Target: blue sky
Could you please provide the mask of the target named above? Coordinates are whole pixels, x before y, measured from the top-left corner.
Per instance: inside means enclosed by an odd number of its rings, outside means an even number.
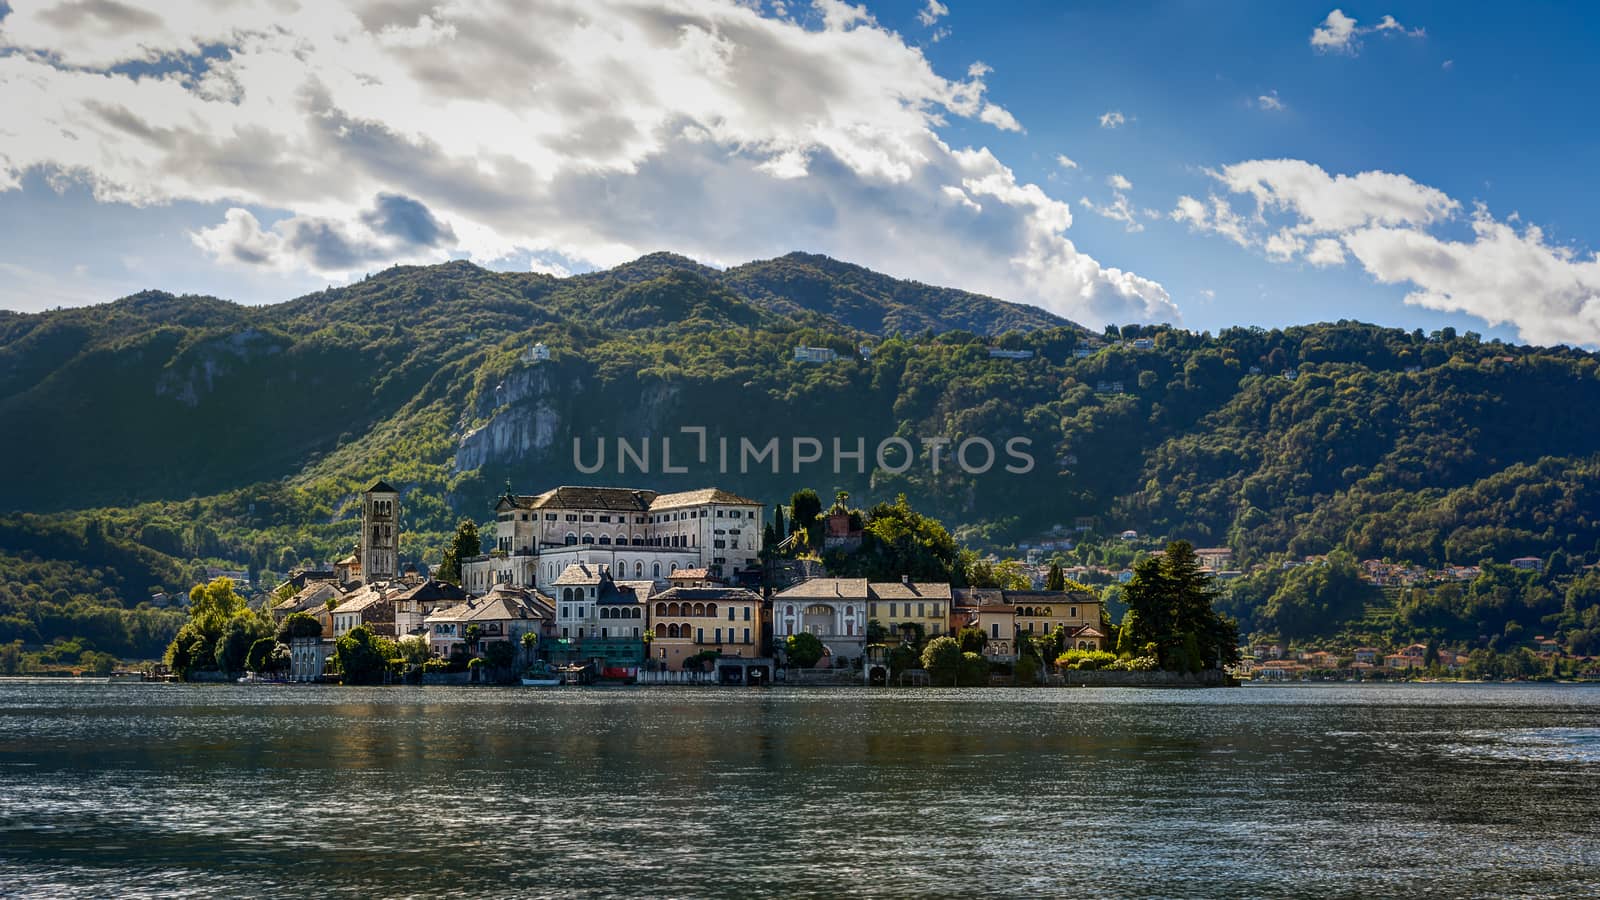
[[[902,275],[1036,303],[1091,325],[1158,319],[1201,329],[1353,318],[1427,331],[1448,325],[1510,340],[1600,344],[1600,263],[1594,259],[1600,126],[1593,115],[1600,17],[1578,4],[1502,8],[1462,3],[868,3],[761,3],[758,18],[731,1],[703,0],[656,9],[618,2],[541,4],[542,21],[410,4],[307,5],[296,13],[244,2],[224,15],[199,4],[0,4],[0,102],[14,111],[0,137],[0,307],[25,310],[107,300],[148,286],[266,303],[341,282],[392,263],[468,257],[491,267],[581,271],[664,248],[723,265],[802,248]]]

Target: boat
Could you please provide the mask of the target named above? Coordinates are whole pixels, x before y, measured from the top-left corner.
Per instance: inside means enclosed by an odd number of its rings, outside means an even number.
[[[522,675],[520,679],[522,686],[529,687],[553,687],[562,685],[564,680],[562,673],[552,670],[548,665],[540,663],[529,667]]]

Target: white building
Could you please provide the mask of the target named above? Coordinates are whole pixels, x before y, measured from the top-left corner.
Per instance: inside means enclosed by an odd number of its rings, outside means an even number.
[[[826,363],[838,359],[838,353],[830,348],[797,346],[794,350],[794,357],[795,361],[810,363]]]
[[[866,578],[812,578],[786,589],[773,596],[773,639],[776,646],[783,646],[790,635],[806,632],[815,635],[835,658],[859,658],[863,652],[867,618],[868,584]]]
[[[628,488],[563,486],[535,496],[503,496],[496,506],[496,549],[492,554],[468,560],[462,566],[463,588],[481,594],[498,584],[542,589],[549,593],[568,566],[579,564],[601,567],[618,581],[664,579],[679,570],[704,568],[716,578],[730,579],[741,572],[759,569],[763,535],[763,503],[714,488],[667,494]]]
[[[541,342],[535,344],[524,352],[521,357],[521,362],[526,363],[533,363],[542,361],[546,361],[550,359],[550,353],[546,345]]]

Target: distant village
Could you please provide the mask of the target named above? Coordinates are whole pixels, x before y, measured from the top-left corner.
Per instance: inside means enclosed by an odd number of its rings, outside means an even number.
[[[1066,650],[1107,650],[1099,598],[1086,591],[966,589],[905,578],[888,582],[822,576],[820,565],[800,559],[772,569],[763,565],[764,504],[717,488],[675,493],[629,488],[563,486],[535,495],[506,494],[495,504],[495,549],[460,561],[461,585],[423,576],[415,566],[399,567],[400,493],[381,480],[363,493],[359,550],[325,570],[299,570],[286,584],[295,592],[270,610],[278,622],[300,612],[320,622],[321,634],[291,638],[289,680],[316,681],[326,678],[337,640],[358,628],[391,640],[422,639],[439,662],[491,655],[517,659],[531,671],[562,681],[618,680],[637,683],[770,683],[776,680],[886,682],[891,675],[886,653],[906,639],[924,640],[977,628],[984,636],[983,656],[993,662],[1013,662],[1024,637],[1061,633]],[[790,636],[814,636],[822,652],[813,666],[781,666]],[[828,535],[848,542],[848,513],[824,522]],[[441,682],[476,680],[479,671],[430,673]]]

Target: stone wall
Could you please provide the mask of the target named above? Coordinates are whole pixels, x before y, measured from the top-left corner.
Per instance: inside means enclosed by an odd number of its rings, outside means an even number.
[[[1230,685],[1226,674],[1219,670],[1209,670],[1198,673],[1158,671],[1069,671],[1062,673],[1066,686],[1118,686],[1141,687],[1221,687]]]

